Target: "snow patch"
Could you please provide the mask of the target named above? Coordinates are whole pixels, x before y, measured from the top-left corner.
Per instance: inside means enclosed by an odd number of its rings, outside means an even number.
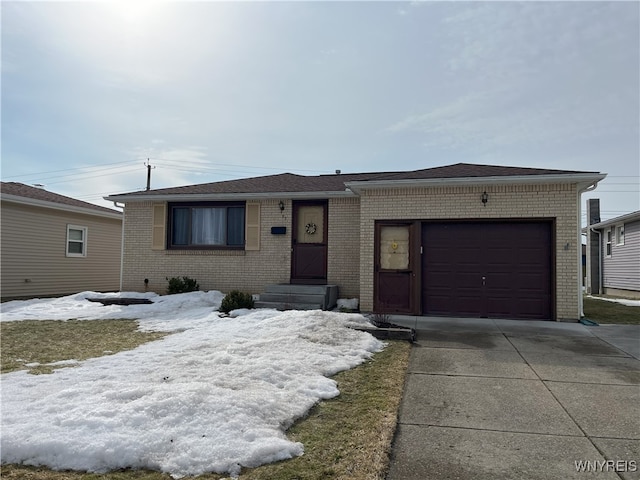
[[[589,298],[611,302],[619,303],[628,306],[633,306],[640,307],[640,300],[623,299],[619,298],[608,298],[602,297],[588,296],[588,298]]]
[[[86,300],[103,294],[87,292],[56,299],[9,302],[2,305],[2,322],[30,319],[77,319],[136,318],[143,329],[176,332],[135,349],[88,360],[56,362],[77,367],[37,376],[21,371],[2,375],[1,462],[100,472],[124,468],[146,468],[170,473],[175,477],[213,472],[238,475],[242,466],[250,467],[303,455],[304,446],[287,438],[284,431],[320,400],[339,395],[335,381],[327,377],[343,370],[353,368],[384,347],[382,343],[367,333],[354,330],[349,326],[371,324],[362,315],[333,312],[256,310],[234,312],[234,316],[221,317],[217,310],[224,295],[219,292],[198,292],[166,296],[143,294],[155,303],[149,305],[105,306]]]

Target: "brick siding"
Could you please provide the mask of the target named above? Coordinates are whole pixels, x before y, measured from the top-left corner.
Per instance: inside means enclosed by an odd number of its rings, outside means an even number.
[[[376,220],[431,220],[533,218],[555,219],[556,316],[558,320],[575,320],[579,318],[577,252],[578,238],[576,185],[567,184],[542,184],[544,185],[463,186],[385,189],[364,189],[359,198],[333,198],[328,201],[328,283],[339,285],[341,298],[359,297],[362,311],[373,311],[374,247],[374,225]],[[259,294],[268,283],[289,283],[291,268],[291,247],[292,201],[283,199],[286,208],[281,212],[278,205],[279,199],[261,201],[261,242],[259,251],[229,251],[219,250],[183,251],[175,250],[153,251],[151,247],[152,202],[129,202],[125,210],[125,237],[122,290],[145,291],[144,279],[149,278],[148,290],[164,294],[167,286],[166,277],[185,275],[197,279],[202,290],[219,290],[224,292],[234,289]],[[271,226],[287,226],[286,235],[271,235]],[[490,197],[485,207],[481,202],[481,194],[485,189]]]
[[[254,294],[261,292],[265,285],[272,283],[288,283],[290,275],[291,247],[291,206],[289,201],[283,213],[279,210],[278,200],[266,200],[261,202],[261,242],[259,251],[229,250],[151,250],[152,214],[152,202],[128,202],[125,209],[125,234],[123,260],[123,282],[122,289],[126,291],[145,291],[144,278],[150,279],[146,290],[164,294],[168,284],[166,277],[187,276],[197,279],[201,290],[217,290],[225,292],[235,289]],[[271,235],[271,226],[288,226],[286,235]]]
[[[556,316],[558,320],[577,320],[579,316],[577,253],[578,244],[577,231],[577,193],[575,185],[567,184],[540,185],[466,186],[365,190],[361,192],[360,248],[360,302],[362,310],[372,310],[374,303],[374,224],[376,220],[396,220],[400,219],[423,220],[437,219],[442,220],[472,219],[543,218],[556,220],[555,242],[556,298]],[[481,201],[481,194],[485,189],[490,197],[485,207]]]

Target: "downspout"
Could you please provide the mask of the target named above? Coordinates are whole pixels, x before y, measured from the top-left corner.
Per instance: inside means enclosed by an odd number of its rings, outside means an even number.
[[[119,205],[115,200],[113,203],[115,207],[123,209],[122,214],[122,221],[121,244],[121,259],[119,281],[119,291],[122,292],[123,284],[123,276],[124,254],[125,220],[126,216],[125,215],[125,205]]]
[[[578,228],[577,239],[578,275],[578,288],[579,310],[579,317],[578,322],[584,316],[582,274],[582,251],[581,244],[582,246],[581,229],[581,201],[583,193],[594,190],[597,186],[599,180],[598,180],[581,189],[578,189],[577,196],[577,222]]]

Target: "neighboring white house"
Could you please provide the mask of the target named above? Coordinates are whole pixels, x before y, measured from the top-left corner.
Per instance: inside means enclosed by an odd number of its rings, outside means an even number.
[[[1,300],[69,294],[82,291],[118,291],[120,283],[122,231],[123,213],[23,184],[11,182],[2,182],[0,191],[1,219]]]
[[[593,214],[589,214],[590,225],[585,229],[587,234],[587,293],[619,295],[630,297],[640,298],[640,210],[628,214],[604,221],[599,221],[599,204],[597,199],[591,199],[588,205],[588,212],[593,211]]]

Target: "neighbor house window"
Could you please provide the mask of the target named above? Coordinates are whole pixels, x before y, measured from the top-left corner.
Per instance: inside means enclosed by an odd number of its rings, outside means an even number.
[[[616,226],[616,245],[624,245],[624,225],[625,224]]]
[[[245,208],[244,203],[203,203],[195,204],[175,203],[169,205],[169,225],[168,242],[170,248],[243,248],[245,241],[244,233],[245,223]]]
[[[86,227],[71,225],[67,225],[66,257],[85,257],[87,254],[87,229]]]
[[[605,254],[607,257],[611,256],[612,250],[612,230],[608,228],[605,232]]]

